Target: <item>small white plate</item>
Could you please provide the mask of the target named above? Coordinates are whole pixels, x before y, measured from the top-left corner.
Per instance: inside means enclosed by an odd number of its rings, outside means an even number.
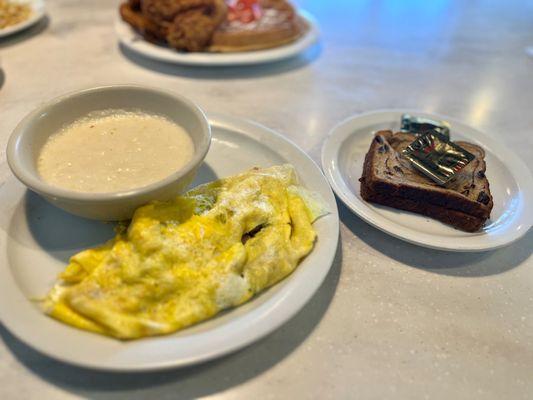
[[[316,21],[311,15],[301,10],[299,14],[307,22],[309,29],[304,35],[294,42],[271,49],[244,52],[226,53],[209,53],[193,52],[189,53],[176,51],[175,49],[151,43],[142,38],[130,25],[125,22],[118,16],[115,22],[115,29],[121,43],[130,50],[142,56],[159,61],[176,64],[186,65],[207,66],[230,66],[259,64],[277,61],[295,56],[312,45],[318,40],[319,34],[319,30]]]
[[[17,0],[18,3],[27,4],[31,7],[33,12],[30,18],[15,25],[12,25],[2,29],[0,29],[0,38],[19,32],[30,27],[35,24],[43,18],[45,14],[45,9],[44,0]]]
[[[273,331],[297,313],[319,288],[331,266],[336,252],[339,233],[339,220],[334,196],[319,167],[301,150],[286,139],[265,127],[234,118],[217,116],[210,119],[213,129],[213,140],[205,163],[200,169],[197,184],[237,173],[254,166],[268,166],[287,162],[293,164],[305,186],[317,192],[325,199],[331,212],[314,223],[318,239],[312,252],[289,277],[242,306],[223,313],[217,317],[172,335],[124,342],[72,328],[44,315],[31,300],[43,296],[53,284],[59,272],[63,270],[70,256],[84,248],[99,244],[113,236],[112,225],[78,218],[53,207],[12,179],[0,187],[0,317],[3,324],[15,335],[30,346],[51,357],[80,366],[104,370],[127,371],[154,370],[188,365],[215,358],[244,347]]]
[[[530,172],[523,162],[510,150],[500,143],[473,128],[451,118],[410,110],[384,110],[354,116],[342,122],[331,131],[322,148],[322,165],[326,176],[335,192],[345,205],[365,221],[379,229],[396,237],[418,245],[436,249],[458,251],[479,251],[492,249],[504,246],[518,239],[526,233],[532,225],[533,215],[533,180]],[[366,202],[360,197],[360,185],[358,179],[361,177],[364,159],[375,131],[383,129],[400,130],[400,118],[403,113],[448,121],[451,125],[451,136],[454,141],[463,140],[475,143],[483,147],[486,153],[487,174],[494,202],[494,206],[489,220],[483,230],[475,233],[462,232],[435,220],[416,214]]]

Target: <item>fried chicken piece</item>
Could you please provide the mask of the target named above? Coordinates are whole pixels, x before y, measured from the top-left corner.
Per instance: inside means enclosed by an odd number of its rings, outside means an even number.
[[[175,17],[173,22],[169,27],[167,38],[169,45],[177,49],[182,49],[190,51],[202,51],[209,45],[214,32],[219,25],[226,19],[227,9],[223,0],[215,0],[214,5],[206,8],[196,8],[180,13]],[[224,6],[216,5],[215,3],[220,3]]]
[[[149,18],[158,23],[163,21],[172,22],[177,15],[182,12],[197,8],[203,8],[211,5],[215,2],[212,0],[140,0],[142,13]]]
[[[128,0],[128,3],[131,8],[135,11],[140,11],[141,7],[141,0]]]
[[[123,20],[129,24],[147,40],[153,42],[159,42],[166,41],[166,38],[168,30],[168,24],[157,24],[155,23],[140,12],[140,0],[130,0],[127,2],[120,5],[120,13]]]
[[[179,50],[194,51],[202,51],[208,46],[215,30],[226,18],[227,14],[227,7],[224,0],[141,0],[141,9],[143,14],[154,23],[168,26],[166,38],[167,42],[170,46]]]

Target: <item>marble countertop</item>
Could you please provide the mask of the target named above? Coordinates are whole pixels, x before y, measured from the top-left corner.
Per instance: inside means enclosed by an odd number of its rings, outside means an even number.
[[[82,370],[47,359],[20,342],[0,324],[0,399],[64,399],[82,397],[110,399],[211,397],[215,399],[294,398],[525,399],[533,397],[533,232],[506,248],[485,253],[457,254],[428,250],[402,242],[370,227],[340,204],[341,244],[334,265],[321,289],[298,315],[265,339],[235,354],[192,368],[149,374],[112,374]],[[322,31],[322,42],[298,58],[276,64],[242,68],[188,68],[165,65],[140,58],[119,47],[113,28],[118,1],[48,0],[48,19],[28,31],[0,41],[0,183],[11,178],[4,151],[10,132],[23,116],[41,102],[68,91],[102,84],[137,83],[169,88],[188,96],[209,111],[250,118],[288,136],[319,162],[321,144],[328,131],[339,121],[359,112],[383,108],[412,108],[451,116],[506,141],[524,161],[530,161],[533,148],[533,60],[525,49],[533,45],[533,2],[385,0],[298,1],[300,5],[318,17]]]

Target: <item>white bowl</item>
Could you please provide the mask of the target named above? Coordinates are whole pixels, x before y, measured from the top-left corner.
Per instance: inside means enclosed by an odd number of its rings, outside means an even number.
[[[211,140],[211,130],[205,115],[195,104],[181,96],[157,89],[132,85],[114,85],[88,89],[68,94],[52,100],[39,107],[24,118],[13,131],[7,146],[7,161],[14,175],[31,190],[41,195],[51,203],[71,213],[87,218],[111,221],[129,219],[137,207],[152,200],[163,200],[171,198],[188,187],[193,180],[197,170],[207,154]],[[164,116],[182,126],[190,135],[195,147],[195,151],[192,160],[181,169],[166,178],[143,187],[125,191],[106,193],[82,193],[54,186],[44,181],[38,173],[36,162],[41,148],[49,136],[62,128],[65,124],[69,124],[91,112],[106,109],[138,110]]]

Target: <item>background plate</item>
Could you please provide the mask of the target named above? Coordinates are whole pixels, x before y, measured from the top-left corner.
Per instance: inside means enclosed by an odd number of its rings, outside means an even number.
[[[396,237],[415,244],[437,249],[460,251],[474,251],[487,250],[507,245],[524,235],[532,225],[533,215],[533,182],[530,171],[519,158],[503,145],[480,132],[452,118],[410,110],[384,110],[359,115],[348,119],[335,127],[323,145],[322,154],[322,163],[325,174],[337,195],[353,212],[372,225]],[[383,129],[400,130],[400,118],[403,113],[450,121],[452,141],[463,140],[475,143],[483,147],[486,153],[487,174],[494,202],[491,218],[482,231],[471,233],[460,231],[430,218],[404,211],[365,202],[360,195],[359,179],[362,174],[364,158],[369,148],[374,132]]]
[[[118,16],[115,22],[115,29],[120,41],[125,47],[142,56],[159,61],[170,63],[186,65],[209,66],[230,66],[258,64],[277,61],[295,56],[312,45],[318,40],[319,34],[318,26],[315,19],[309,14],[303,11],[299,11],[300,16],[305,19],[309,26],[307,33],[294,42],[281,46],[270,49],[244,52],[226,53],[191,53],[179,52],[171,48],[158,45],[149,42],[145,40]]]
[[[0,38],[19,32],[33,25],[43,18],[45,14],[45,9],[44,0],[18,0],[19,3],[25,3],[30,5],[33,10],[32,16],[28,19],[18,24],[10,26],[0,30]]]
[[[289,277],[242,306],[223,313],[217,317],[172,335],[124,342],[72,328],[45,316],[30,299],[42,297],[53,284],[58,273],[63,270],[70,256],[84,248],[98,244],[113,236],[112,225],[78,218],[53,207],[12,178],[0,189],[0,317],[3,323],[12,333],[37,350],[54,358],[81,366],[105,370],[131,371],[160,369],[188,365],[217,357],[246,346],[273,331],[297,313],[317,290],[328,273],[336,252],[339,233],[339,222],[335,199],[327,181],[318,167],[304,152],[278,134],[262,126],[229,117],[215,117],[210,119],[213,129],[213,141],[205,163],[200,168],[197,184],[240,172],[254,166],[268,166],[288,162],[293,164],[305,186],[319,193],[326,200],[331,213],[315,222],[318,238],[314,250]]]

